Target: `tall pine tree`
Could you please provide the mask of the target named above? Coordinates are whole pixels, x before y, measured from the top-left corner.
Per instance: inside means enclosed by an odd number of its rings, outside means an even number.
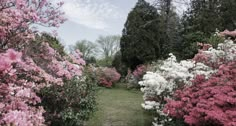
[[[160,17],[155,7],[152,6],[144,0],[138,0],[137,4],[136,5],[133,10],[129,13],[127,20],[125,24],[125,28],[123,29],[123,33],[122,35],[120,44],[121,48],[122,59],[125,64],[133,70],[137,65],[152,61],[160,57],[161,52],[160,47],[160,43],[161,39],[158,34],[160,34],[159,23],[160,22],[159,17]]]
[[[161,42],[161,49],[162,55],[164,59],[168,57],[168,55],[170,52],[176,54],[174,55],[178,55],[178,49],[181,42],[180,31],[181,27],[180,18],[178,14],[176,12],[176,7],[172,6],[177,3],[174,2],[176,1],[170,0],[155,0],[154,4],[155,4],[157,9],[159,10],[161,22],[160,23],[161,29],[161,33],[163,33],[163,35],[159,37],[164,38]]]

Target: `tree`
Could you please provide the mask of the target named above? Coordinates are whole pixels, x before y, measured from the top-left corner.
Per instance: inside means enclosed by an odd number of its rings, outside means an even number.
[[[215,33],[216,29],[222,31],[226,29],[230,30],[234,30],[236,26],[236,16],[234,12],[236,11],[236,1],[234,0],[225,1],[223,0],[192,0],[188,9],[184,14],[182,21],[183,28],[182,35],[183,40],[179,46],[180,57],[181,59],[185,59],[192,58],[197,51],[197,42],[200,42],[209,43],[209,37],[214,38],[213,34]]]
[[[106,64],[109,65],[111,65],[111,63],[114,57],[115,53],[119,51],[120,47],[119,48],[120,40],[120,36],[118,35],[110,35],[108,36],[100,36],[97,40],[96,42],[98,43],[99,51],[101,52]]]
[[[221,6],[220,0],[192,0],[190,6],[190,7],[183,17],[183,22],[186,32],[196,32],[198,31],[202,32],[208,37],[213,33],[215,32],[216,28],[221,29],[219,30],[224,30],[224,28],[221,24],[222,20],[223,20],[220,14],[219,6]],[[208,24],[210,23],[211,25]]]
[[[112,66],[115,67],[119,74],[120,73],[122,77],[123,75],[123,77],[127,75],[127,71],[128,69],[126,65],[122,62],[122,58],[121,53],[119,50],[115,55],[113,61],[112,62]]]
[[[174,0],[155,0],[154,4],[158,11],[159,11],[160,17],[160,27],[162,34],[163,34],[161,38],[163,38],[161,42],[161,51],[163,59],[167,58],[169,53],[172,52],[170,53],[178,54],[178,49],[181,42],[180,32],[182,27],[181,24],[180,16],[178,15],[176,11],[179,8],[174,7],[174,4],[176,4],[176,1]],[[180,4],[184,4],[184,0],[183,3]]]
[[[179,45],[179,51],[180,53],[179,58],[182,59],[186,59],[193,58],[193,57],[197,52],[197,42],[202,42],[206,43],[207,39],[212,35],[214,34],[217,28],[221,30],[225,28],[222,24],[222,20],[223,20],[220,14],[219,6],[221,6],[220,0],[192,0],[188,9],[184,14],[182,18],[183,31],[181,31],[182,36],[183,40],[182,41]]]
[[[96,49],[97,49],[95,44],[90,41],[86,40],[80,40],[79,42],[78,40],[74,46],[72,46],[72,50],[74,50],[79,49],[83,55],[83,56],[85,60],[89,60],[90,58],[94,56],[97,51]]]
[[[154,60],[159,58],[161,53],[160,46],[160,42],[162,38],[160,38],[160,30],[159,21],[160,17],[155,7],[152,6],[145,1],[143,0],[139,0],[134,8],[129,14],[122,33],[121,41],[120,45],[122,57],[122,61],[129,67],[133,70],[135,69],[137,65]]]
[[[224,1],[226,0],[220,0],[221,6],[219,7],[221,14],[220,12],[220,16],[221,16],[223,20],[222,19],[222,24],[224,29],[221,30],[227,29],[230,30],[235,30],[236,26],[236,1],[234,0],[230,0]]]

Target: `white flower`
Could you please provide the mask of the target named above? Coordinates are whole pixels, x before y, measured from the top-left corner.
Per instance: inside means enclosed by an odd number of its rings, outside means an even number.
[[[154,101],[145,101],[145,103],[141,104],[143,108],[148,110],[153,109],[155,109],[157,105],[158,107],[159,105],[159,103]]]

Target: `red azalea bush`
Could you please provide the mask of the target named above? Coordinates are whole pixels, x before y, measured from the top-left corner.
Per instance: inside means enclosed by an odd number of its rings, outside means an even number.
[[[99,84],[106,87],[111,87],[114,83],[115,82],[116,82],[120,79],[121,75],[117,72],[115,68],[110,68],[104,67],[106,68],[98,68],[97,71],[97,75],[98,79],[97,79]]]
[[[190,125],[213,125],[217,126],[218,125],[231,126],[236,125],[236,63],[235,61],[223,65],[219,68],[218,73],[213,74],[207,81],[204,76],[198,75],[193,81],[193,86],[186,88],[183,90],[177,90],[174,96],[174,100],[168,100],[168,102],[165,106],[164,112],[169,114],[170,116],[178,118],[184,118],[185,122]]]

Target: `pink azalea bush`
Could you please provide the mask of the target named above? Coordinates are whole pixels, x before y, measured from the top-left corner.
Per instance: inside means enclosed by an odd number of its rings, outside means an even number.
[[[43,125],[44,121],[44,117],[42,116],[44,109],[37,105],[42,100],[35,94],[42,88],[46,86],[55,85],[63,85],[65,79],[67,80],[73,77],[77,77],[81,76],[81,72],[83,68],[82,66],[85,62],[80,59],[80,54],[73,54],[74,62],[70,62],[65,59],[60,61],[53,59],[56,57],[50,57],[49,52],[45,51],[44,58],[41,58],[41,62],[44,60],[51,60],[45,70],[39,66],[43,64],[38,64],[33,61],[38,59],[34,59],[36,57],[30,58],[27,56],[22,56],[22,53],[14,51],[13,49],[9,49],[4,53],[0,54],[1,61],[0,62],[0,78],[1,76],[0,85],[0,91],[1,97],[0,104],[1,110],[0,108],[1,113],[0,124],[3,125],[11,124],[18,125]],[[47,49],[54,50],[51,48],[42,46],[42,48]],[[56,62],[58,66],[54,67]],[[59,71],[63,74],[58,74]],[[78,62],[80,64],[74,64]]]
[[[127,80],[127,85],[126,85],[128,89],[131,88],[139,88],[139,84],[137,83],[141,80],[142,80],[143,75],[145,74],[147,70],[147,66],[145,65],[138,65],[135,70],[131,71],[132,70],[128,69],[127,74],[125,78],[126,82]]]
[[[36,104],[41,102],[41,100],[36,94],[35,90],[37,90],[38,85],[36,81],[30,81],[31,79],[33,80],[35,74],[36,75],[40,75],[39,71],[34,71],[34,74],[32,70],[22,68],[23,61],[21,60],[22,56],[22,53],[14,51],[13,49],[8,49],[6,53],[1,53],[0,56],[1,59],[0,64],[0,92],[1,96],[0,101],[0,108],[1,114],[0,121],[0,125],[9,125],[7,124],[23,126],[24,125],[43,125],[44,119],[42,115],[44,111],[43,107],[38,106],[37,108]],[[26,63],[24,67],[27,67]],[[39,80],[44,78],[39,78]]]
[[[110,68],[104,67],[106,68],[101,68],[97,69],[97,75],[98,79],[97,79],[99,84],[105,87],[110,87],[116,82],[120,79],[121,75],[117,72],[115,68]]]
[[[234,31],[230,31],[226,30],[224,31],[219,33],[220,36],[225,36],[236,37],[236,30]]]
[[[77,52],[65,57],[60,56],[58,53],[45,42],[34,42],[36,30],[32,25],[33,24],[52,27],[57,27],[65,21],[64,13],[60,11],[60,7],[64,4],[61,2],[55,3],[48,0],[1,0],[0,3],[0,58],[0,111],[0,125],[29,126],[38,126],[45,125],[45,120],[42,113],[46,112],[40,104],[42,99],[37,95],[42,88],[54,85],[62,86],[68,80],[72,78],[79,78],[82,74],[83,66],[85,63],[81,57],[81,53]]]
[[[33,55],[35,55],[37,56],[32,58],[36,61],[37,61],[37,64],[41,67],[45,67],[45,70],[52,75],[59,78],[70,79],[75,76],[81,76],[82,74],[83,67],[81,66],[85,65],[85,61],[81,58],[82,53],[78,50],[67,56],[63,57],[57,52],[52,48],[50,47],[48,43],[42,43],[40,47],[37,51],[35,51]],[[33,52],[33,50],[32,49],[27,52],[28,53],[30,53],[31,56]],[[41,55],[39,58],[38,55]]]
[[[138,80],[142,78],[146,71],[146,66],[144,65],[140,65],[138,66],[137,66],[135,70],[134,70],[132,74],[134,75],[134,78],[135,76]]]

